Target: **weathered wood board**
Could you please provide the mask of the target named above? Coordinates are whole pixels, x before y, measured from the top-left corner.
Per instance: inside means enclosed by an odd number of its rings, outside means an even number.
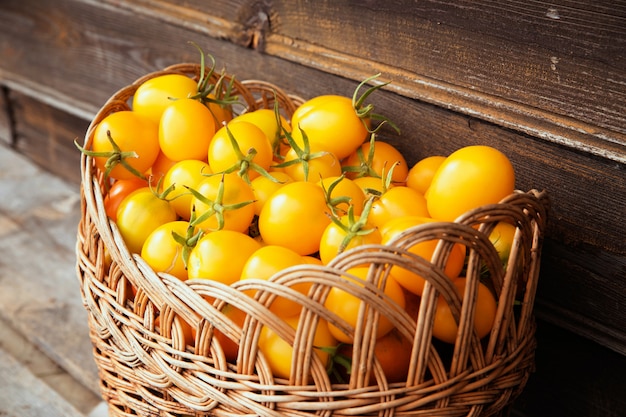
[[[30,341],[51,357],[79,381],[94,392],[98,392],[98,379],[88,334],[87,315],[82,303],[75,268],[75,256],[76,228],[80,214],[78,189],[36,167],[22,156],[14,152],[9,152],[3,145],[0,152],[0,272],[0,316],[18,330]]]
[[[31,373],[22,365],[11,356],[7,354],[4,350],[0,349],[0,416],[7,417],[85,417],[51,388]]]

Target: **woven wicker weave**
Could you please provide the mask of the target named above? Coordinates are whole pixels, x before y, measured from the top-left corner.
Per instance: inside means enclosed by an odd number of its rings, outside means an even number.
[[[545,195],[535,191],[514,193],[500,203],[471,211],[453,223],[431,223],[406,231],[388,246],[367,246],[344,253],[327,267],[304,265],[282,271],[271,281],[246,280],[230,287],[206,280],[182,281],[166,274],[155,274],[138,255],[129,253],[114,223],[108,220],[103,207],[103,179],[88,156],[82,157],[82,218],[78,229],[77,270],[101,382],[102,395],[109,405],[110,416],[209,416],[311,416],[365,415],[484,416],[499,414],[519,395],[533,367],[535,350],[533,305],[539,269],[542,238],[546,218]],[[474,303],[461,302],[451,283],[441,270],[453,245],[459,243],[468,246],[467,300],[471,300],[483,271],[488,268],[489,285],[499,297],[496,324],[486,340],[479,340],[470,326]],[[353,371],[349,383],[332,383],[317,355],[312,355],[312,334],[320,317],[354,334]],[[404,336],[413,341],[412,362],[407,382],[389,384],[372,353],[375,340],[372,330],[381,315],[390,319]],[[427,278],[417,323],[394,304],[386,302],[377,284],[384,281],[391,265],[401,265]],[[256,345],[262,325],[270,327],[295,346],[291,380],[275,379]],[[256,81],[234,82],[235,93],[241,97],[239,112],[262,107],[271,108],[275,96],[283,112],[289,116],[300,101],[272,85]],[[182,64],[148,75],[115,93],[93,120],[85,136],[85,146],[89,147],[95,126],[109,113],[129,109],[129,102],[139,84],[154,76],[175,72],[197,77],[198,65]],[[362,309],[358,327],[352,328],[322,307],[330,286],[342,287],[366,301],[367,309]],[[455,345],[443,346],[431,337],[432,317],[438,293],[443,295],[460,321],[460,332]],[[508,265],[503,269],[498,255],[487,237],[497,221],[506,221],[518,226]],[[295,331],[267,309],[275,294],[296,300],[304,306],[299,327]],[[211,336],[216,328],[240,344],[237,363],[227,362],[219,342]],[[441,239],[432,261],[419,258],[405,250],[418,241]],[[367,286],[359,286],[344,277],[348,267],[372,262]],[[248,317],[242,329],[220,312],[227,303],[245,311]],[[307,298],[289,287],[304,281],[314,284]],[[185,346],[184,322],[196,330],[195,345]],[[250,289],[258,290],[254,300],[243,292]],[[205,297],[217,299],[211,305]]]

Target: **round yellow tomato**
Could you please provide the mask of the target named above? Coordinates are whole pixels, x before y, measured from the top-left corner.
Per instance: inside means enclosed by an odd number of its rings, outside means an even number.
[[[287,268],[305,263],[302,256],[292,250],[285,247],[274,245],[267,245],[260,248],[252,254],[244,266],[241,276],[241,280],[253,278],[267,280],[278,272]],[[293,301],[279,296],[274,299],[269,310],[282,317],[292,316],[299,313],[301,309],[301,305]],[[291,288],[305,295],[308,293],[311,284],[296,284]]]
[[[281,165],[285,166],[281,169],[297,181],[308,181],[317,183],[321,179],[329,177],[337,177],[341,175],[341,165],[339,160],[332,152],[324,151],[317,151],[313,146],[309,153],[299,155],[297,150],[294,148],[289,149],[285,155],[284,161]]]
[[[217,173],[228,172],[237,172],[244,178],[251,180],[260,175],[257,166],[263,170],[268,171],[273,159],[272,147],[265,134],[260,128],[248,121],[231,122],[216,131],[208,149],[208,161],[213,171]]]
[[[214,280],[229,285],[239,280],[244,266],[248,259],[261,245],[247,234],[230,230],[219,230],[205,234],[200,238],[190,253],[188,263],[188,279],[200,278]]]
[[[268,327],[263,327],[258,344],[260,351],[268,362],[274,376],[287,379],[290,378],[293,358],[293,346]],[[327,323],[322,319],[320,319],[315,330],[313,338],[313,347],[315,355],[319,358],[324,366],[328,364],[329,354],[321,348],[335,347],[337,342],[330,332]],[[283,320],[293,328],[297,329],[299,322],[299,316],[292,316]]]
[[[391,220],[381,227],[382,243],[387,245],[393,239],[401,233],[412,227],[435,221],[434,219],[426,217],[414,216],[403,216]],[[421,295],[423,291],[425,283],[424,277],[397,265],[393,265],[391,272],[398,283],[407,290],[417,295]],[[446,264],[444,268],[444,273],[452,279],[457,278],[462,271],[465,263],[466,247],[460,244],[455,244],[450,253]],[[431,260],[435,250],[439,241],[435,239],[420,242],[410,247],[408,251],[428,261]]]
[[[294,181],[289,175],[281,171],[270,171],[269,174],[275,179],[273,180],[265,176],[258,176],[251,181],[251,185],[255,198],[254,207],[256,215],[259,215],[266,202],[273,193],[283,186]]]
[[[346,157],[356,150],[368,136],[368,130],[365,122],[358,116],[350,98],[337,95],[323,95],[312,98],[297,108],[291,117],[292,134],[294,141],[302,148],[304,144],[303,133],[307,136],[311,146],[316,149],[330,151],[340,160]]]
[[[425,194],[431,183],[435,173],[445,159],[445,156],[434,155],[422,159],[412,166],[409,171],[407,176],[406,183],[407,186],[414,189],[423,194]]]
[[[291,128],[289,123],[283,115],[279,115],[280,123],[280,127],[277,121],[275,112],[270,109],[266,109],[262,108],[239,115],[232,120],[236,122],[241,121],[249,122],[260,128],[265,134],[268,140],[272,145],[275,155],[284,155],[288,149],[288,147],[282,138],[284,128],[287,132],[291,132]]]
[[[515,176],[513,167],[510,161],[503,153],[493,147],[476,145],[462,148],[449,155],[436,172],[427,193],[427,204],[430,215],[434,218],[447,221],[452,221],[465,212],[483,205],[496,203],[513,192],[515,184]]]
[[[187,280],[187,271],[183,254],[184,245],[180,243],[174,238],[175,234],[185,239],[189,227],[189,223],[185,221],[172,221],[164,224],[156,228],[146,239],[142,247],[141,256],[152,268],[156,272],[164,272],[172,275],[182,280]]]
[[[197,82],[185,75],[181,74],[165,74],[150,79],[141,84],[135,92],[132,102],[132,110],[145,116],[152,120],[157,125],[165,109],[175,100],[191,97],[197,93]]]
[[[428,217],[427,202],[425,198],[422,194],[415,190],[406,186],[397,186],[389,189],[379,198],[373,202],[369,216],[367,220],[377,227],[381,227],[391,219],[403,216],[419,216]]]
[[[233,173],[225,175],[212,175],[202,179],[195,190],[196,194],[191,199],[190,211],[195,209],[196,215],[196,226],[206,231],[213,231],[222,229],[246,232],[251,224],[254,217],[254,194],[251,186],[240,177]]]
[[[207,106],[194,99],[181,99],[173,102],[164,110],[159,126],[159,142],[162,152],[171,160],[178,161],[189,159],[206,160],[208,149],[216,130],[214,118]]]
[[[406,160],[400,151],[394,146],[386,142],[378,141],[373,142],[374,149],[370,161],[369,156],[372,142],[367,142],[363,144],[354,152],[342,161],[342,166],[344,170],[349,169],[346,173],[347,177],[352,179],[361,176],[376,176],[381,177],[386,176],[389,171],[393,166],[392,179],[392,183],[404,183],[409,169]]]
[[[359,227],[355,227],[350,224],[350,220],[348,215],[344,215],[339,219],[340,225],[332,221],[326,228],[321,238],[319,252],[320,258],[323,264],[328,264],[331,260],[344,251],[363,245],[370,244],[377,244],[381,243],[381,235],[377,228],[367,223]],[[359,216],[354,216],[355,223],[359,222]]]
[[[474,327],[479,338],[483,338],[490,333],[495,319],[497,308],[497,303],[495,298],[491,291],[483,284],[479,282],[476,299],[474,303],[475,307],[474,318]],[[440,295],[436,307],[433,328],[433,336],[442,341],[449,343],[454,343],[457,337],[458,326],[453,316],[449,305]],[[466,284],[466,278],[459,278],[454,280],[454,284],[460,297],[463,301]]]
[[[146,171],[151,167],[159,155],[158,126],[149,119],[132,111],[119,111],[108,115],[98,124],[94,131],[91,151],[95,154],[94,160],[96,167],[111,178],[118,179],[130,179],[143,176]]]
[[[163,224],[176,220],[176,213],[168,201],[155,193],[148,186],[134,191],[124,198],[120,204],[117,211],[117,219],[116,223],[120,233],[130,252],[139,254],[146,239],[155,229]]]
[[[209,166],[206,162],[194,159],[189,159],[176,162],[164,175],[161,188],[166,189],[174,184],[175,189],[168,195],[171,199],[170,203],[180,217],[186,220],[190,220],[190,216],[191,204],[193,196],[187,187],[196,189],[201,182],[205,179],[207,175],[211,174],[211,170]]]
[[[345,177],[327,177],[319,181],[319,185],[323,187],[325,190],[330,191],[330,203],[331,205],[339,216],[347,214],[350,206],[353,206],[353,213],[358,216],[362,213],[365,201],[365,194],[360,186],[353,181]],[[335,182],[335,184],[331,191],[331,185]]]
[[[329,217],[330,211],[326,204],[324,192],[316,183],[296,181],[285,185],[271,195],[262,209],[258,219],[259,231],[264,242],[271,245],[280,245],[289,248],[302,255],[309,255],[318,251],[321,237],[326,227],[331,221]]]
[[[506,264],[508,260],[512,246],[516,230],[516,227],[509,223],[505,222],[498,222],[489,236],[489,238],[498,253],[503,264]]]
[[[355,328],[357,324],[359,311],[362,301],[360,298],[347,291],[337,287],[332,287],[329,292],[324,304],[328,310],[342,318],[351,326]],[[405,300],[404,293],[400,285],[396,281],[390,274],[387,278],[385,287],[382,291],[394,302],[402,308],[405,308]],[[363,280],[367,278],[369,266],[350,268],[345,278],[352,281],[356,286],[363,286],[360,282],[352,279],[351,275]],[[345,333],[339,328],[329,322],[329,330],[336,339],[344,343],[353,343],[353,336]],[[388,318],[381,316],[379,320],[376,335],[379,338],[390,332],[394,327],[392,323]]]

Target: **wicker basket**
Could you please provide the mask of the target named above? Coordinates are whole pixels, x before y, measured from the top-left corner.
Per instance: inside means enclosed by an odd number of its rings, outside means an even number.
[[[103,176],[95,168],[92,158],[82,156],[82,218],[78,229],[77,270],[100,378],[102,395],[109,405],[109,416],[252,416],[312,416],[364,415],[485,416],[503,413],[522,390],[533,367],[535,350],[533,305],[539,269],[542,238],[546,218],[545,195],[536,191],[514,193],[500,203],[469,212],[453,223],[431,223],[404,232],[393,245],[364,247],[341,254],[329,267],[304,265],[282,271],[271,282],[250,280],[229,286],[205,280],[181,281],[166,274],[155,274],[139,256],[129,253],[114,223],[108,220],[103,205]],[[498,297],[498,312],[491,334],[480,341],[471,328],[474,302],[462,302],[442,270],[452,246],[459,242],[468,248],[466,300],[471,300],[486,267],[489,285]],[[353,369],[349,382],[342,384],[331,381],[323,365],[312,352],[311,335],[320,317],[354,334]],[[375,341],[372,330],[380,316],[387,316],[413,345],[412,362],[406,382],[389,384],[372,352]],[[376,285],[385,280],[391,265],[401,265],[427,278],[417,322],[402,310],[385,301]],[[263,355],[257,349],[260,327],[269,326],[295,347],[290,381],[274,378]],[[261,107],[272,108],[275,96],[283,112],[289,116],[300,101],[272,85],[256,81],[234,82],[235,93],[241,98],[240,112]],[[89,147],[95,126],[108,114],[129,108],[129,101],[140,83],[158,75],[175,72],[197,77],[199,66],[183,63],[146,76],[117,92],[101,109],[86,132],[85,147]],[[339,286],[366,300],[355,329],[322,307],[330,286]],[[434,307],[439,293],[445,297],[460,322],[456,344],[444,347],[431,336]],[[508,221],[517,227],[511,255],[505,269],[487,236],[498,221]],[[299,327],[295,331],[267,309],[275,295],[291,298],[304,305]],[[217,339],[212,337],[215,328],[240,344],[237,363],[228,363]],[[418,241],[441,239],[431,261],[411,255],[406,249]],[[365,287],[344,279],[348,268],[367,262],[373,263]],[[229,303],[248,313],[243,328],[229,320],[220,310]],[[301,296],[290,287],[302,282],[314,283],[308,297]],[[195,329],[195,346],[185,346],[183,323]],[[258,290],[254,300],[243,292],[250,289]],[[218,300],[211,304],[205,300],[208,296]]]

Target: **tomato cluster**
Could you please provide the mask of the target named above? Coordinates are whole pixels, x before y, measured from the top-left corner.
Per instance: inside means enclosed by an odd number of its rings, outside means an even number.
[[[451,221],[471,208],[499,201],[514,190],[514,173],[510,162],[499,150],[485,146],[467,146],[447,156],[428,156],[410,167],[401,152],[391,144],[378,139],[375,122],[382,119],[362,102],[378,85],[357,96],[364,83],[360,84],[352,98],[338,95],[322,95],[303,102],[292,115],[283,115],[279,109],[262,109],[233,114],[231,98],[218,86],[208,87],[204,76],[197,82],[182,73],[152,77],[136,89],[131,109],[110,114],[95,128],[91,149],[83,151],[94,157],[96,167],[105,174],[108,186],[104,201],[108,217],[115,222],[130,251],[141,255],[155,271],[168,273],[182,279],[213,279],[229,285],[249,278],[270,279],[276,272],[303,263],[329,264],[340,253],[363,244],[385,244],[408,228],[433,221]],[[383,316],[377,326],[377,354],[391,381],[404,379],[408,366],[398,364],[401,357],[408,361],[411,342],[404,339]],[[414,312],[425,283],[421,276],[395,265],[381,291],[400,307]],[[259,346],[278,376],[289,378],[290,347],[267,328],[261,335]],[[338,286],[330,289],[324,306],[354,328],[362,300]],[[480,338],[489,333],[495,316],[496,302],[491,290],[480,284],[475,328]],[[321,320],[315,346],[341,346],[344,353],[353,341],[349,331]],[[453,344],[458,330],[446,303],[442,299],[434,317],[434,337]],[[463,294],[466,247],[458,243],[448,257],[445,272]],[[295,328],[301,305],[278,296],[269,308]],[[430,261],[438,240],[416,243],[409,251]],[[348,270],[344,276],[357,285],[365,285],[369,265]],[[513,237],[504,224],[496,240],[506,253]],[[317,349],[321,361],[333,361],[327,350]],[[293,288],[305,296],[310,285],[298,285]]]

